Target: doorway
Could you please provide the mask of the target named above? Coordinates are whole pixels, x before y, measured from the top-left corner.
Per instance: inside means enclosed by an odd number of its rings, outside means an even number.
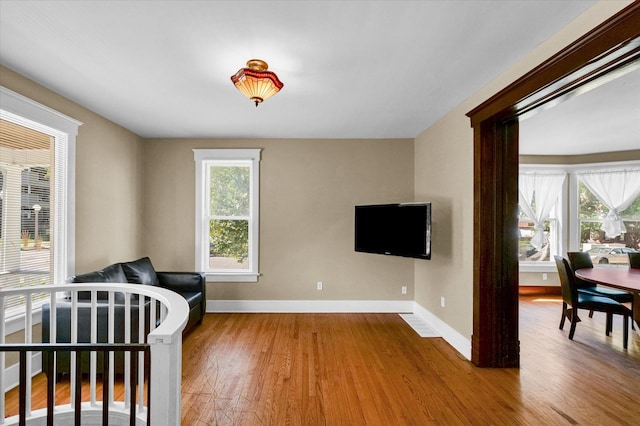
[[[470,118],[474,133],[474,224],[483,226],[474,226],[474,247],[482,246],[484,250],[474,250],[472,363],[480,367],[519,367],[518,310],[518,256],[516,232],[517,228],[519,154],[518,149],[519,117],[567,94],[579,87],[591,84],[597,79],[640,58],[640,47],[633,41],[640,38],[640,3],[634,3],[581,38],[467,114]]]

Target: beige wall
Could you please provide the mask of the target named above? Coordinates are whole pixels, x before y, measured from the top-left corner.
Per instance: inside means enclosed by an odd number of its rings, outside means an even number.
[[[525,57],[493,81],[472,96],[418,136],[415,141],[416,198],[433,201],[433,259],[429,262],[415,262],[415,301],[437,316],[464,337],[471,338],[473,323],[473,250],[482,249],[473,247],[473,135],[469,120],[465,114],[557,52],[629,4],[629,1],[604,1],[597,4]],[[444,309],[440,307],[440,296],[445,296],[446,304]]]
[[[223,300],[413,300],[413,261],[409,259],[353,252],[353,222],[354,206],[358,204],[413,201],[414,188],[413,167],[414,143],[409,140],[225,140],[162,139],[145,141],[145,197],[144,246],[158,270],[192,270],[194,266],[195,170],[192,148],[263,148],[260,169],[260,277],[258,283],[209,283],[208,299]],[[401,285],[407,285],[410,290],[406,296],[401,294]],[[324,291],[316,290],[316,281],[323,281]]]
[[[519,285],[524,287],[525,286],[559,287],[560,285],[559,277],[556,270],[550,272],[546,272],[547,279],[545,280],[543,276],[544,272],[519,272]]]
[[[104,118],[0,65],[0,85],[82,122],[77,138],[76,158],[76,272],[84,272],[105,266],[116,261],[131,259],[141,254],[141,235],[139,231],[142,217],[141,138]]]
[[[25,343],[25,334],[24,329],[19,331],[5,336],[5,343],[10,344],[18,344]],[[10,367],[19,363],[19,352],[6,352],[5,365],[6,367]],[[41,342],[42,338],[42,334],[40,324],[37,324],[32,327],[32,342]]]

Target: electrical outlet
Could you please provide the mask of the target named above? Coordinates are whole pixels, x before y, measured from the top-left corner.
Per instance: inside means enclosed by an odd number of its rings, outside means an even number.
[[[440,303],[442,308],[446,307],[445,306],[445,297],[443,296],[441,296],[441,301]]]
[[[323,288],[323,282],[319,281],[317,283],[317,290],[322,290]]]
[[[401,289],[401,293],[403,294],[407,294],[407,286],[402,286]]]
[[[546,281],[548,278],[548,277],[547,273],[542,273],[542,279]]]

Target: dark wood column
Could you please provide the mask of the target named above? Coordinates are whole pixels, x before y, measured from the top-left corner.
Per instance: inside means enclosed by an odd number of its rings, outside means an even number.
[[[518,154],[518,124],[515,120],[505,123],[495,120],[487,120],[475,129],[474,156],[475,165],[474,200],[474,324],[472,340],[472,360],[475,365],[490,367],[519,367],[518,313],[518,240],[517,236],[518,198],[517,178],[519,165]]]

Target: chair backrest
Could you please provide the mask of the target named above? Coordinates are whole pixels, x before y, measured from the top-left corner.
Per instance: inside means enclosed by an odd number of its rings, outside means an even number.
[[[569,252],[567,253],[570,264],[573,271],[584,268],[593,268],[593,263],[591,258],[588,252],[578,251],[580,252]]]
[[[578,297],[577,287],[575,282],[575,278],[567,260],[560,256],[554,256],[555,261],[560,279],[563,301],[572,306],[576,305]]]
[[[640,268],[640,253],[628,253],[629,259],[629,263],[631,268]]]
[[[593,284],[575,277],[575,271],[579,269],[588,268],[593,268],[593,263],[591,258],[588,252],[579,251],[579,252],[567,252],[570,268],[571,266],[571,272],[575,279],[575,283],[578,288],[594,287],[594,284]]]

